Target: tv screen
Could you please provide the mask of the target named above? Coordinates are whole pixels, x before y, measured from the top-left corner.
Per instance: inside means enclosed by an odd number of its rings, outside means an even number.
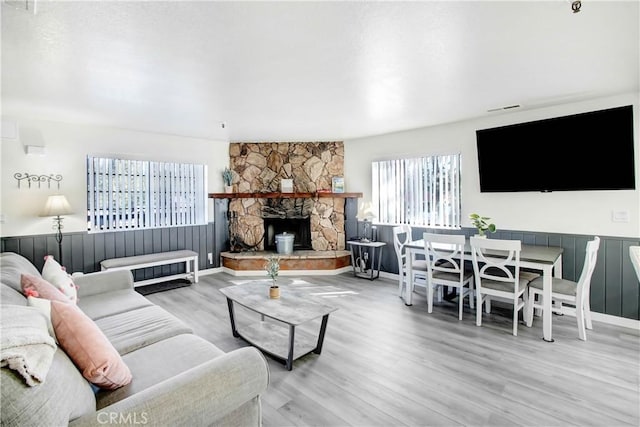
[[[635,190],[634,142],[633,135],[633,111],[630,105],[620,107],[476,131],[480,186],[481,192],[560,191],[599,190]]]

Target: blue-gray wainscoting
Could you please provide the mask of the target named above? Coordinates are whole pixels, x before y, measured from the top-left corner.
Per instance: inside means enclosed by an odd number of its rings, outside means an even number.
[[[85,232],[65,233],[63,241],[63,261],[69,272],[94,272],[100,269],[100,261],[110,258],[182,249],[190,249],[199,253],[199,268],[204,269],[220,266],[220,253],[226,243],[224,211],[216,222],[197,226],[89,234]],[[593,311],[638,320],[640,319],[640,286],[629,257],[629,246],[640,244],[640,239],[600,236],[601,244],[591,286],[591,306]],[[520,239],[526,244],[563,247],[563,274],[566,279],[577,280],[583,264],[586,242],[594,237],[590,235],[580,235],[514,231],[498,231],[489,238]],[[2,238],[0,248],[3,252],[7,251],[19,253],[33,262],[39,270],[43,267],[45,254],[57,255],[58,245],[53,234],[44,235],[9,237]],[[393,246],[392,226],[377,225],[378,239],[389,244],[383,252],[382,271],[397,274],[398,268]],[[165,266],[141,270],[136,273],[136,281],[181,272],[182,266]],[[361,224],[355,221],[356,205],[348,202],[345,206],[347,237],[356,237]],[[426,229],[414,227],[413,239],[419,239]],[[475,234],[475,229],[467,228],[460,231],[468,236]],[[213,265],[208,265],[207,253],[213,253]],[[442,230],[428,230],[434,232],[446,232]]]
[[[76,232],[64,233],[62,245],[63,264],[69,272],[82,272],[87,273],[100,271],[100,261],[112,258],[184,249],[193,250],[199,254],[199,269],[219,267],[219,252],[214,249],[214,223],[204,225],[142,230],[98,233]],[[52,254],[58,259],[58,244],[53,234],[43,235],[8,237],[2,238],[0,248],[2,252],[15,252],[30,260],[40,271],[43,267],[45,255]],[[184,272],[184,265],[173,265],[143,269],[135,272],[135,280],[142,280]],[[208,253],[212,253],[214,264],[210,265],[207,258]]]
[[[640,240],[632,238],[600,236],[601,241],[597,262],[591,281],[591,307],[592,311],[636,320],[640,320],[640,285],[629,256],[629,246],[640,244]],[[592,239],[594,235],[559,234],[522,231],[498,231],[488,238],[517,239],[526,244],[563,247],[563,277],[570,280],[577,280],[582,269],[587,241]],[[381,271],[398,274],[398,267],[393,245],[392,226],[377,225],[378,240],[388,243],[383,253]],[[444,233],[448,231],[413,227],[413,239],[421,239],[424,232]],[[477,233],[476,228],[466,228],[459,231],[468,237]]]

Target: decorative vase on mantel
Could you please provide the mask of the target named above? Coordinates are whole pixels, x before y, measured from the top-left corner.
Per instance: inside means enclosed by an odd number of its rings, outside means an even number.
[[[226,166],[222,173],[222,177],[225,187],[225,193],[233,193],[233,188],[232,184],[233,180],[233,172],[227,167]]]

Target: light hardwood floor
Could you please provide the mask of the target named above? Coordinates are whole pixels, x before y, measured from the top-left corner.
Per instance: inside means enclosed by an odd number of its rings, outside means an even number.
[[[456,302],[434,303],[434,313],[427,314],[426,298],[417,291],[410,308],[397,295],[397,282],[382,278],[372,281],[354,278],[350,273],[336,276],[279,277],[286,284],[298,278],[340,309],[330,315],[322,355],[311,354],[295,361],[293,371],[286,371],[283,364],[269,357],[270,385],[262,400],[264,426],[574,426],[640,426],[640,333],[635,330],[594,322],[594,330],[587,332],[588,342],[579,341],[574,317],[554,315],[553,333],[555,343],[542,341],[541,319],[536,318],[531,329],[520,323],[517,338],[511,334],[511,309],[496,307],[491,315],[484,314],[482,327],[475,326],[475,312],[466,307],[463,320],[458,322]],[[248,345],[241,339],[232,337],[226,301],[218,289],[243,280],[258,280],[219,273],[200,277],[200,282],[189,287],[148,295],[149,299],[171,312],[194,328],[194,332],[227,351]],[[239,315],[238,322],[257,320],[257,315],[246,312]],[[309,325],[308,330],[317,330],[318,324]]]

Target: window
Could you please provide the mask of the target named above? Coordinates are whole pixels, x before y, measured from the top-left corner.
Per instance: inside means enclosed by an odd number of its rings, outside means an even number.
[[[372,162],[372,194],[373,208],[380,223],[397,224],[407,224],[419,226],[452,228],[461,226],[460,213],[461,209],[460,192],[460,154],[389,160]]]
[[[92,232],[205,224],[206,220],[206,176],[207,170],[205,165],[170,163],[93,157],[87,156],[87,188],[88,230]]]

